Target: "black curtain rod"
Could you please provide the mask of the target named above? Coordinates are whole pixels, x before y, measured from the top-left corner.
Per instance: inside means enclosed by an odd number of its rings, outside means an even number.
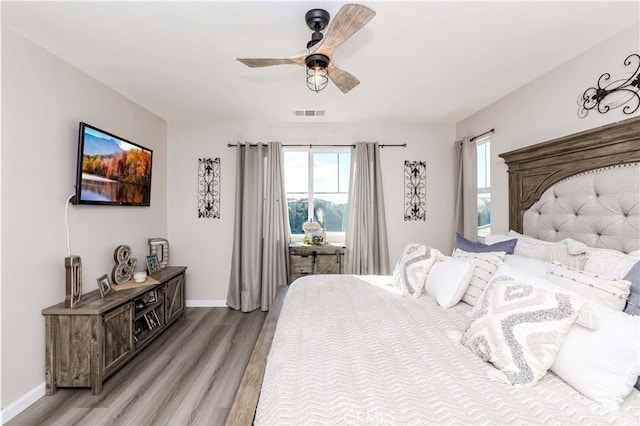
[[[283,144],[282,147],[307,147],[312,148],[313,146],[330,147],[355,147],[354,143],[350,145],[328,144]],[[382,148],[387,147],[407,147],[406,143],[401,144],[382,144],[378,145]],[[227,146],[230,147],[235,147],[239,144],[234,144],[228,143]],[[250,147],[257,146],[257,144],[248,144]]]
[[[471,138],[470,138],[469,142],[473,142],[477,139],[488,134],[496,132],[494,128],[490,129],[490,130],[480,134]]]

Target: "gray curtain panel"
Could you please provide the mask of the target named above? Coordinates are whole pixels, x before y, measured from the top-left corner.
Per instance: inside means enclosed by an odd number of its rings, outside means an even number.
[[[384,275],[390,273],[386,224],[380,160],[380,148],[377,143],[358,142],[352,150],[346,234],[345,241],[346,251],[345,274],[373,274]]]
[[[457,191],[455,210],[454,217],[455,217],[454,248],[455,246],[455,232],[458,232],[466,238],[475,241],[477,238],[477,229],[478,225],[477,212],[477,150],[475,142],[470,142],[470,138],[466,137],[461,141],[456,142],[458,168]]]
[[[286,196],[284,188],[282,145],[278,142],[270,142],[266,145],[260,143],[252,147],[247,144],[238,144],[237,150],[236,191],[232,263],[227,300],[227,305],[231,308],[245,312],[249,312],[259,308],[264,311],[268,311],[275,296],[278,286],[287,284],[288,268],[288,248],[290,237]]]

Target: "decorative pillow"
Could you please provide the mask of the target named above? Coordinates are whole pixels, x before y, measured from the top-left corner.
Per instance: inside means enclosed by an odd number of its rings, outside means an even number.
[[[556,242],[549,242],[525,236],[514,231],[509,231],[509,236],[518,238],[518,242],[514,250],[514,254],[527,257],[539,259],[550,263],[556,261],[575,269],[583,270],[587,259],[588,247],[583,243],[570,239],[566,239]]]
[[[469,260],[455,259],[447,256],[444,261],[435,263],[431,269],[427,277],[425,287],[426,292],[435,297],[439,305],[446,309],[455,305],[459,302],[467,289],[473,274],[474,266],[473,262]]]
[[[409,295],[416,298],[422,294],[427,275],[437,258],[443,258],[442,254],[437,250],[418,243],[410,243],[405,248],[401,257],[395,267],[393,274],[393,283],[395,287],[401,291],[403,295]]]
[[[493,275],[504,258],[506,252],[493,252],[479,253],[467,252],[456,248],[453,254],[454,258],[471,260],[474,264],[474,268],[472,277],[469,286],[462,297],[462,301],[472,306],[475,306],[479,298]]]
[[[515,255],[511,255],[507,254],[504,259],[504,263],[515,269],[539,278],[544,279],[548,271],[552,268],[553,264],[538,259]]]
[[[640,261],[638,261],[631,269],[624,278],[631,283],[630,292],[624,312],[631,315],[640,315]]]
[[[457,232],[456,237],[455,248],[457,248],[469,252],[506,252],[506,254],[513,254],[516,244],[518,240],[514,238],[507,241],[503,241],[488,245],[481,242],[475,242],[465,238]]]
[[[501,234],[491,234],[487,236],[486,236],[484,240],[484,243],[489,244],[493,244],[514,239],[514,238],[515,237]]]
[[[594,330],[587,330],[581,327],[572,327],[566,337],[551,369],[566,382],[587,397],[611,409],[617,409],[633,388],[640,373],[640,317],[635,317],[594,304],[591,308],[598,319],[599,327]]]
[[[534,386],[546,373],[553,363],[565,337],[572,325],[577,322],[588,327],[593,327],[595,323],[586,302],[571,297],[565,293],[547,291],[526,283],[517,282],[506,277],[502,277],[491,282],[472,312],[469,325],[464,334],[462,342],[481,358],[494,364],[502,373],[491,374],[491,378],[507,383]]]
[[[584,271],[613,279],[623,279],[631,269],[640,259],[639,257],[626,254],[615,250],[600,248],[589,248],[588,254],[584,268]]]
[[[547,274],[546,279],[550,282],[579,295],[614,310],[622,311],[625,307],[627,298],[630,290],[631,282],[624,280],[612,280],[581,271],[574,271],[556,263]]]

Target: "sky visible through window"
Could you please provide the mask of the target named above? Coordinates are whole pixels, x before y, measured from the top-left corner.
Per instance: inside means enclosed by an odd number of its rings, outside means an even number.
[[[477,196],[478,202],[477,206],[478,210],[478,237],[481,239],[489,235],[491,231],[491,225],[490,208],[491,204],[490,189],[491,185],[490,180],[490,140],[487,138],[477,142]]]
[[[346,210],[347,206],[350,164],[350,152],[333,152],[285,151],[284,161],[285,177],[285,188],[289,210],[289,218],[292,234],[303,234],[301,225],[311,217],[316,221],[323,223],[327,232],[344,232],[346,224]]]

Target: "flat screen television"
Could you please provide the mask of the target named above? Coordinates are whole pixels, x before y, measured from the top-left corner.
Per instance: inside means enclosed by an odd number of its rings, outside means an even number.
[[[150,206],[152,159],[153,151],[80,121],[76,183],[75,187],[76,193],[72,200],[73,204],[88,204],[134,206]]]

